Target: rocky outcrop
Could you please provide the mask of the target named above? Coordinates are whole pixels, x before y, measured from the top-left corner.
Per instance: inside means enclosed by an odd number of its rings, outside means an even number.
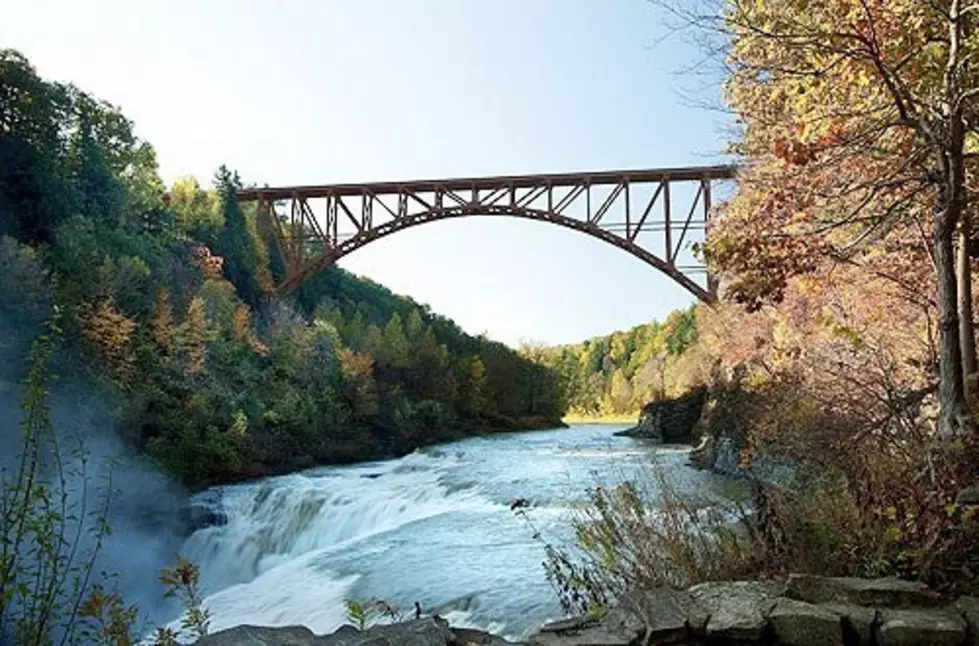
[[[690,443],[694,440],[695,430],[705,404],[707,393],[706,387],[698,387],[676,398],[659,400],[646,405],[641,412],[638,426],[616,433],[617,435],[668,443]]]
[[[858,645],[899,646],[975,646],[979,635],[979,599],[965,596],[950,603],[922,584],[893,579],[833,578],[794,574],[784,581],[709,582],[685,590],[659,589],[627,595],[601,618],[577,617],[547,624],[528,640],[530,646],[648,646],[662,644],[765,644],[789,646],[841,646]],[[511,646],[511,642],[482,631],[454,628],[437,616],[395,624],[378,626],[362,631],[347,625],[329,635],[317,636],[305,627],[273,627],[239,626],[199,640],[199,646],[231,646],[241,644],[260,646]]]
[[[197,642],[197,646],[237,646],[241,645],[258,646],[507,646],[511,643],[499,637],[477,630],[451,628],[446,621],[438,617],[430,617],[388,625],[378,625],[363,631],[348,625],[328,635],[318,636],[305,627],[276,627],[240,626],[206,636]]]
[[[553,623],[531,638],[530,643],[539,646],[591,645],[598,646],[636,646],[642,644],[772,644],[788,646],[908,645],[974,645],[979,630],[979,599],[964,596],[951,604],[922,584],[893,579],[831,578],[797,574],[784,581],[705,582],[686,591],[660,590],[625,597],[620,605],[598,621],[584,618]]]
[[[725,476],[736,478],[747,478],[772,485],[786,486],[798,483],[801,474],[798,466],[790,461],[775,457],[763,451],[756,453],[747,464],[742,458],[740,448],[734,439],[726,437],[716,438],[706,435],[690,455],[691,463],[698,468],[708,469]]]

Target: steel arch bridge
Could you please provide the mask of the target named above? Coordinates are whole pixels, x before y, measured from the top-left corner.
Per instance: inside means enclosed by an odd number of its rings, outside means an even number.
[[[469,216],[508,216],[548,222],[589,235],[622,249],[664,273],[703,302],[712,303],[716,298],[716,281],[684,246],[697,230],[704,230],[711,215],[713,184],[736,176],[733,166],[704,166],[684,168],[531,175],[312,186],[250,188],[237,192],[239,202],[257,202],[260,228],[275,240],[286,267],[286,275],[275,291],[281,294],[291,293],[326,267],[371,242],[410,227],[429,222]],[[677,202],[682,202],[679,218],[673,212]]]

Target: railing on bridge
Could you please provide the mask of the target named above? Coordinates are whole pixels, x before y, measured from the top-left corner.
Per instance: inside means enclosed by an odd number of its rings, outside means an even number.
[[[549,222],[589,234],[617,246],[662,271],[704,302],[712,302],[716,295],[716,283],[688,247],[696,232],[704,230],[711,215],[715,182],[734,178],[735,170],[730,166],[532,175],[311,186],[253,188],[238,192],[239,202],[257,202],[261,224],[276,241],[286,265],[286,275],[277,291],[289,294],[322,269],[372,241],[408,227],[432,221],[467,216],[511,216]],[[683,208],[677,213],[673,208],[680,202]]]

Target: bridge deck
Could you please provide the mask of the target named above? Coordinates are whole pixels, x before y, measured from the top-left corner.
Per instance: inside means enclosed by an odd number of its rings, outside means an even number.
[[[544,186],[563,187],[585,184],[598,185],[617,184],[625,178],[630,182],[647,182],[733,179],[736,171],[734,166],[726,165],[709,166],[549,174],[540,174],[505,176],[352,183],[283,187],[250,188],[239,191],[236,195],[240,201],[271,200],[285,200],[297,195],[307,198],[334,196],[360,196],[367,192],[376,195],[413,191],[492,189],[504,186],[520,189]]]

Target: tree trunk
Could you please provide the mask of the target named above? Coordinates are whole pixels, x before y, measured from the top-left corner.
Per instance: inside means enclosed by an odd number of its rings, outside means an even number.
[[[955,223],[947,194],[942,196],[939,211],[936,215],[932,241],[934,260],[936,269],[939,323],[939,395],[940,413],[938,433],[940,437],[949,438],[957,436],[964,430],[967,416],[961,348],[958,334],[959,330],[954,244]]]
[[[972,290],[971,267],[968,250],[968,243],[970,236],[970,225],[968,213],[963,213],[959,228],[956,265],[957,281],[959,328],[959,339],[962,356],[963,372],[966,399],[970,402],[975,394],[971,392],[970,377],[977,369],[977,364],[972,301]]]

